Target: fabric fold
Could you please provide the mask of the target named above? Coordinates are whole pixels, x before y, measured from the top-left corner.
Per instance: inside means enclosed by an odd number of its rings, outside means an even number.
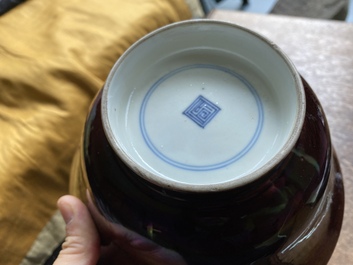
[[[112,66],[122,53],[133,43],[147,33],[166,24],[190,18],[191,14],[184,0],[109,0],[105,1],[91,0],[28,0],[0,17],[0,186],[2,190],[0,197],[0,264],[19,264],[43,228],[52,217],[56,210],[56,201],[62,195],[68,193],[68,186],[70,167],[74,153],[78,146],[86,115],[93,97],[102,86]]]

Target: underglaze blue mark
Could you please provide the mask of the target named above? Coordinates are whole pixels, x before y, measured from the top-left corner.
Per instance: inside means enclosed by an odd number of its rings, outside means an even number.
[[[193,103],[182,113],[188,117],[198,125],[203,128],[210,122],[221,109],[215,104],[207,99],[200,95],[200,96],[196,98],[193,102]]]
[[[162,160],[171,165],[182,169],[196,171],[208,171],[223,168],[239,160],[247,154],[253,147],[259,138],[263,127],[264,119],[264,112],[261,100],[257,92],[251,84],[244,77],[237,73],[232,71],[225,67],[207,64],[196,64],[194,65],[184,66],[173,71],[160,78],[157,82],[153,84],[145,96],[142,103],[140,111],[139,122],[142,135],[147,145],[154,154]],[[243,149],[227,159],[214,164],[196,165],[183,163],[175,160],[167,156],[154,144],[147,131],[145,120],[146,107],[152,94],[155,92],[162,83],[171,77],[181,72],[197,68],[200,69],[210,69],[226,73],[236,78],[244,84],[251,93],[256,101],[258,117],[257,120],[257,125],[255,130],[252,134],[250,141],[245,145]],[[204,101],[200,102],[207,102],[206,106],[209,108],[211,106],[215,106],[218,110],[206,108],[204,103],[201,107],[198,102],[199,97],[194,101],[188,109],[182,112],[190,118],[196,116],[200,116],[205,122],[202,123],[204,128],[221,109],[218,106],[201,96]],[[188,112],[189,108],[196,112],[190,116],[183,112]],[[206,109],[208,110],[204,112],[201,111]],[[194,119],[194,121],[198,124]]]

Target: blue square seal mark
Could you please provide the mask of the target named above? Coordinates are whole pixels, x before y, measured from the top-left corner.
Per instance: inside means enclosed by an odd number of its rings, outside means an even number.
[[[193,103],[182,113],[188,117],[198,125],[203,128],[210,122],[221,109],[215,104],[200,95],[193,102]]]

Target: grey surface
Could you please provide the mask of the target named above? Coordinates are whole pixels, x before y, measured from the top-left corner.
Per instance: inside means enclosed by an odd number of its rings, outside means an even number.
[[[279,0],[274,7],[271,13],[276,14],[282,14],[292,16],[297,16],[310,18],[327,19],[345,20],[348,12],[349,0],[295,0]]]
[[[242,7],[241,5],[242,1],[238,0],[224,0],[217,4],[216,5],[214,0],[207,0],[214,3],[216,8],[218,9],[239,10],[251,13],[270,13],[284,15],[303,17],[312,18],[325,19],[346,20],[348,10],[349,2],[351,3],[351,7],[348,20],[352,20],[353,4],[353,0],[249,0],[249,5]]]

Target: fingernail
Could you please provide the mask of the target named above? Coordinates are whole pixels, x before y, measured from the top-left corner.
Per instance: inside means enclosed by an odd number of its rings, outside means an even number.
[[[72,206],[69,204],[65,202],[63,202],[59,200],[58,204],[61,214],[62,215],[64,220],[66,224],[69,224],[72,220],[74,216],[74,212]]]

